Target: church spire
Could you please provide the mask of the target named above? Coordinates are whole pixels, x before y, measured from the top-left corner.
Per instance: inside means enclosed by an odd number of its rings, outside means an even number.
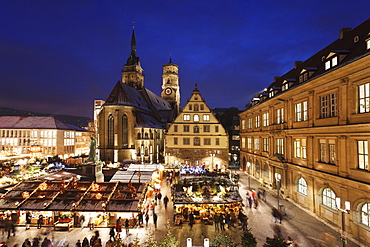
[[[131,46],[131,55],[136,57],[136,38],[135,36],[134,25],[132,31]]]

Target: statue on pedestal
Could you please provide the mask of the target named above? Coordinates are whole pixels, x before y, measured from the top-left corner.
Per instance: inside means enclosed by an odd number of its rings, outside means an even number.
[[[93,136],[92,138],[91,136],[91,142],[90,147],[89,156],[87,160],[88,161],[90,161],[95,162],[96,160],[96,141]]]

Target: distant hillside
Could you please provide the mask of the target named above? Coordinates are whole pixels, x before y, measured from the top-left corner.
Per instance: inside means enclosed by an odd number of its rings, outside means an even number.
[[[21,110],[17,110],[9,108],[4,107],[0,107],[0,116],[51,116],[56,118],[64,123],[66,123],[74,125],[80,127],[87,127],[89,122],[90,118],[84,117],[72,116],[66,115],[62,115],[46,113],[38,113],[25,111]]]

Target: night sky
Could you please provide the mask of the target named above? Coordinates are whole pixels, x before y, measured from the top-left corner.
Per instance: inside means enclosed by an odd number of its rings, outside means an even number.
[[[309,1],[243,0],[228,1],[188,0],[157,0],[77,1],[35,0],[31,1],[1,0],[0,8],[0,106],[28,111],[93,117],[93,99],[106,99],[117,81],[121,79],[121,71],[130,53],[130,43],[132,28],[134,24],[137,43],[137,54],[140,58],[145,75],[145,86],[160,96],[162,77],[162,66],[168,63],[171,53],[173,62],[179,66],[182,107],[189,98],[196,82],[202,95],[209,107],[237,107],[242,110],[255,93],[259,92],[272,83],[273,77],[282,75],[293,68],[294,61],[303,61],[334,41],[339,38],[339,29],[346,27],[355,27],[369,18],[370,0],[313,0]]]

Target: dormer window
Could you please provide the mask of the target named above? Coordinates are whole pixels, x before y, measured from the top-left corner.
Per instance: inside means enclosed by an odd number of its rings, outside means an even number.
[[[274,91],[273,90],[269,92],[269,98],[275,97],[274,96]]]
[[[292,86],[295,81],[295,79],[285,79],[282,83],[282,91],[286,91],[287,90]]]
[[[275,96],[278,92],[280,89],[280,87],[271,87],[269,91],[269,98],[271,98]]]
[[[366,40],[366,45],[368,51],[370,48],[370,38]]]
[[[317,69],[318,68],[312,67],[308,67],[303,69],[302,70],[299,77],[299,83],[301,83],[307,81],[314,73]]]
[[[331,51],[327,57],[326,56],[325,63],[325,70],[327,70],[338,65],[344,58],[349,51],[344,50],[342,51]]]

